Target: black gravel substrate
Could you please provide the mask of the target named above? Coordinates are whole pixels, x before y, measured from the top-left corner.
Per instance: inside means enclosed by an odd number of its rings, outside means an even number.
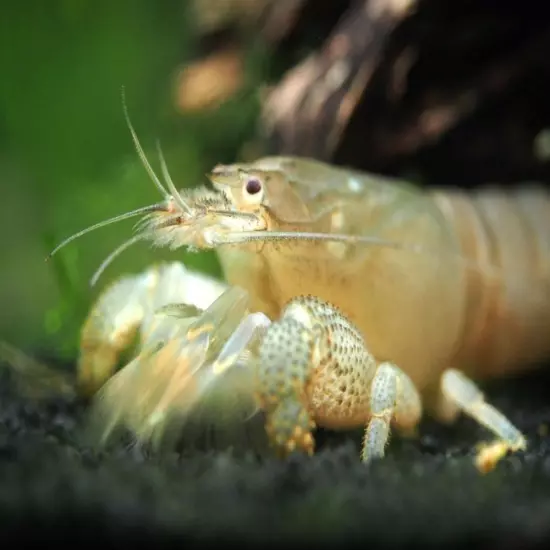
[[[292,457],[285,461],[228,451],[187,451],[157,457],[128,444],[98,455],[77,443],[83,405],[61,401],[37,404],[20,399],[5,382],[0,393],[0,517],[1,549],[10,537],[19,547],[25,542],[117,545],[172,544],[180,548],[216,540],[277,546],[291,542],[314,546],[356,541],[364,548],[417,544],[447,548],[464,544],[487,548],[527,548],[550,542],[550,437],[546,433],[550,424],[549,375],[543,371],[520,379],[492,384],[487,389],[491,401],[505,412],[529,436],[529,451],[504,459],[495,471],[482,477],[471,463],[476,441],[489,439],[487,433],[466,418],[450,429],[426,420],[419,442],[392,439],[386,459],[366,467],[358,461],[360,434],[319,434],[320,449],[314,458]]]

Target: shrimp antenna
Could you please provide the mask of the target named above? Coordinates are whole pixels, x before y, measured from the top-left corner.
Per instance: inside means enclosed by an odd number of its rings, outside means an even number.
[[[148,160],[140,143],[137,135],[131,122],[127,106],[124,85],[121,90],[121,93],[123,109],[126,122],[132,137],[133,143],[143,165],[152,181],[163,195],[165,199],[169,199],[170,195],[164,187],[152,168]]]
[[[160,203],[139,208],[129,212],[113,217],[90,226],[72,235],[64,240],[51,251],[46,258],[47,261],[62,248],[71,242],[84,235],[95,230],[120,221],[139,215],[168,210],[165,204]]]
[[[142,235],[138,235],[131,238],[124,242],[120,245],[112,252],[106,258],[101,264],[95,272],[90,280],[90,286],[94,287],[100,277],[107,267],[123,252],[128,248],[139,241],[144,239]]]
[[[129,115],[126,100],[124,87],[123,86],[121,92],[124,114],[127,125],[131,133],[134,145],[142,163],[152,180],[166,199],[172,198],[183,211],[189,214],[192,213],[191,209],[185,202],[177,190],[169,173],[165,159],[158,141],[157,146],[161,167],[162,173],[168,187],[167,191],[149,163],[132,124]]]
[[[166,161],[163,154],[159,140],[157,140],[156,145],[161,166],[161,170],[164,178],[168,187],[168,190],[172,193],[172,197],[179,207],[188,214],[192,214],[191,208],[185,202],[176,188],[170,175],[169,172]]]

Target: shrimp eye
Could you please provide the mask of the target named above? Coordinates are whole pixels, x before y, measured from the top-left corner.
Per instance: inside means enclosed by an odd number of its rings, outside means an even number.
[[[256,178],[252,178],[247,181],[246,186],[246,192],[250,195],[255,195],[259,193],[262,189],[262,183]]]

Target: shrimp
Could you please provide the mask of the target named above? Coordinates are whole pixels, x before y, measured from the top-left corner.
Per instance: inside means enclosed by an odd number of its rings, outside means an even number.
[[[104,414],[104,435],[119,423],[130,427],[136,436],[152,437],[145,425],[160,427],[176,416],[183,420],[208,388],[225,385],[224,376],[235,370],[246,388],[240,395],[253,395],[255,406],[264,412],[267,437],[278,452],[314,452],[313,430],[318,426],[335,429],[366,428],[361,455],[364,461],[384,456],[391,430],[413,435],[425,410],[443,422],[451,422],[464,412],[496,436],[494,459],[525,448],[526,438],[502,413],[486,402],[474,380],[507,375],[550,355],[550,199],[538,188],[525,188],[509,195],[489,188],[470,195],[446,190],[425,191],[400,180],[372,175],[303,158],[269,156],[247,164],[218,165],[207,175],[213,186],[177,191],[158,147],[166,189],[151,167],[127,118],[137,151],[165,201],[136,212],[145,214],[133,239],[171,248],[216,249],[227,283],[215,281],[174,266],[157,271],[152,285],[151,273],[115,283],[100,299],[83,329],[78,378],[89,393],[97,392],[96,405]],[[135,327],[142,327],[142,345],[136,358],[112,377],[118,355]],[[153,348],[149,345],[153,319],[161,325],[171,319]],[[487,471],[491,459],[480,460]]]

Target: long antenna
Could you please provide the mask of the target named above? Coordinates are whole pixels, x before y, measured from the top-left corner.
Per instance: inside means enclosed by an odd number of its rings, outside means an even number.
[[[94,274],[90,280],[90,286],[93,287],[97,282],[99,278],[105,270],[113,261],[117,257],[128,248],[139,241],[143,240],[143,235],[137,235],[127,240],[117,247],[114,251],[110,253],[107,257],[101,264]]]
[[[162,171],[165,180],[174,200],[180,208],[188,214],[192,214],[192,210],[185,202],[176,188],[170,175],[168,169],[161,147],[160,142],[157,140],[156,144]]]
[[[151,179],[162,194],[165,199],[169,199],[170,195],[164,187],[151,166],[146,156],[131,122],[127,106],[124,85],[121,89],[121,95],[124,114],[127,125],[131,134],[134,145],[142,163]]]
[[[100,228],[129,218],[144,214],[163,211],[167,211],[167,208],[165,204],[160,203],[139,208],[129,212],[113,217],[90,226],[68,237],[59,244],[50,252],[46,258],[47,261],[62,248],[71,242],[90,232]]]

